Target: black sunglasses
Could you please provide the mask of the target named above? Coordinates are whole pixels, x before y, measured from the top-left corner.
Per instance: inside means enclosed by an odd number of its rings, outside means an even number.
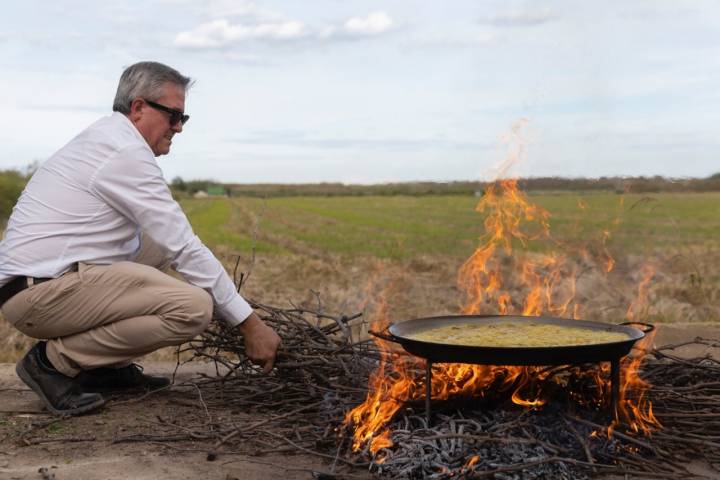
[[[143,99],[148,105],[157,110],[163,111],[170,114],[169,120],[171,126],[173,126],[180,122],[184,125],[188,121],[190,117],[182,111],[175,109],[144,99]]]

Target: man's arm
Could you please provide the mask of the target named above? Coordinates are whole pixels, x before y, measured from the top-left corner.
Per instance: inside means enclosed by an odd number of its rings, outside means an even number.
[[[190,283],[206,290],[211,294],[219,312],[231,327],[237,327],[244,336],[248,357],[268,371],[272,368],[280,339],[252,310],[250,306],[237,292],[235,286],[222,265],[193,232],[185,214],[173,199],[161,172],[149,150],[134,148],[121,152],[98,171],[91,186],[91,190],[124,216],[148,234],[159,247],[170,254],[173,266]]]

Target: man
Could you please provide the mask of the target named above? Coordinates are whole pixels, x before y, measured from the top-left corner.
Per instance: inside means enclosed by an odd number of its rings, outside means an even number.
[[[192,82],[172,68],[156,62],[141,62],[127,68],[121,76],[111,115],[97,121],[48,159],[33,175],[12,212],[0,250],[0,304],[4,319],[25,334],[40,340],[15,367],[20,378],[34,390],[53,413],[75,415],[103,406],[102,391],[142,387],[156,389],[169,385],[169,379],[145,375],[132,361],[158,348],[187,342],[207,327],[215,305],[222,318],[243,335],[247,356],[267,373],[272,369],[280,338],[253,311],[240,295],[221,264],[194,234],[183,212],[173,199],[154,157],[169,153],[174,135],[180,133],[189,118],[184,112],[186,91]],[[170,264],[190,283],[182,282],[160,271]]]

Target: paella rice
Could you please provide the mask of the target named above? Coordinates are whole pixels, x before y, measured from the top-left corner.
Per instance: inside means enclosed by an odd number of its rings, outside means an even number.
[[[444,344],[490,347],[551,347],[585,345],[617,342],[628,340],[629,336],[625,333],[616,331],[591,329],[571,326],[529,322],[505,323],[475,324],[470,323],[446,325],[414,333],[407,337],[416,340]]]

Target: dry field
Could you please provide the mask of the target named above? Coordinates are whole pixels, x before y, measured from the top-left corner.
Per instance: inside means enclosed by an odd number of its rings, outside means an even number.
[[[365,312],[369,322],[379,300],[387,303],[388,318],[393,321],[422,316],[458,313],[467,298],[457,282],[459,267],[471,256],[484,230],[483,216],[473,210],[478,199],[470,196],[402,196],[394,197],[300,197],[261,199],[248,198],[185,200],[182,204],[198,234],[232,272],[239,256],[239,271],[250,275],[242,290],[247,298],[273,305],[301,304],[335,313]],[[618,323],[625,320],[627,308],[636,300],[648,264],[654,272],[646,287],[647,303],[640,312],[646,321],[673,326],[676,330],[684,325],[716,327],[720,319],[720,290],[718,283],[720,267],[720,193],[633,195],[565,193],[529,196],[531,200],[549,211],[552,241],[518,245],[506,259],[506,288],[514,296],[516,310],[522,308],[523,287],[511,270],[511,263],[539,258],[553,251],[565,262],[560,274],[576,280],[575,302],[582,318]],[[13,362],[32,342],[0,320],[0,362]],[[611,273],[605,273],[598,261],[605,246],[615,262]],[[572,294],[568,283],[559,286],[559,296]],[[154,353],[153,359],[170,358],[170,351]]]

